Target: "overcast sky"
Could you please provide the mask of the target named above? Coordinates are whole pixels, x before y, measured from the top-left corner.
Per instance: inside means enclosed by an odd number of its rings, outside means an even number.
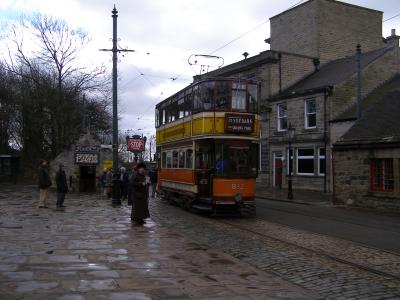
[[[118,13],[118,34],[120,47],[138,51],[124,56],[120,55],[119,68],[119,95],[121,116],[120,129],[131,129],[135,132],[143,132],[147,135],[154,133],[154,108],[155,104],[192,82],[192,76],[200,72],[200,67],[190,67],[187,61],[190,54],[209,54],[246,32],[251,31],[236,41],[214,53],[224,58],[225,65],[243,59],[242,52],[247,51],[251,56],[268,49],[264,41],[269,35],[269,18],[297,4],[300,0],[223,0],[114,0],[0,0],[0,18],[3,25],[9,20],[13,20],[21,14],[29,14],[38,12],[64,19],[73,27],[79,27],[86,31],[92,40],[85,50],[88,60],[111,65],[111,53],[99,52],[98,48],[111,48],[112,26],[111,11],[115,2]],[[346,0],[345,2],[384,11],[384,20],[400,13],[399,0]],[[391,27],[400,32],[400,16],[383,23],[383,36],[389,36]],[[175,81],[170,79],[178,77]]]

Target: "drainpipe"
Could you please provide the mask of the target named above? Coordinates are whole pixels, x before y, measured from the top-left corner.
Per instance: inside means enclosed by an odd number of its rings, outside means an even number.
[[[282,54],[280,53],[278,54],[279,62],[279,94],[283,93],[282,92]]]
[[[361,118],[361,69],[360,65],[361,53],[361,48],[360,44],[358,44],[356,50],[356,118],[359,119]]]
[[[325,87],[324,94],[324,140],[325,158],[324,162],[325,168],[324,181],[324,193],[328,192],[327,191],[327,160],[328,156],[327,145],[327,118],[326,114],[327,112],[326,107],[327,103],[328,93],[327,89]]]

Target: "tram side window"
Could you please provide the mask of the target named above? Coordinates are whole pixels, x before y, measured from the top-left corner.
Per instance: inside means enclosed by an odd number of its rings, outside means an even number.
[[[181,168],[185,168],[185,150],[180,150],[179,152],[178,163],[178,167]]]
[[[175,149],[172,153],[172,168],[178,168],[178,151],[176,150]]]
[[[203,110],[206,111],[213,110],[214,103],[213,105],[214,99],[214,82],[203,82],[200,87],[201,99],[203,106]]]
[[[192,109],[192,90],[190,89],[188,89],[185,93],[184,99],[185,103],[185,116],[187,116],[191,115]]]
[[[155,127],[159,127],[160,123],[159,125],[159,113],[158,109],[155,109]]]
[[[233,83],[232,94],[232,111],[246,111],[246,99],[247,95],[246,84],[237,83]]]
[[[166,168],[172,168],[172,151],[167,151],[166,154]]]
[[[213,163],[212,146],[210,142],[211,141],[201,141],[203,142],[198,142],[198,144],[196,150],[196,154],[195,165],[196,169],[209,169],[213,167]]]
[[[166,122],[166,112],[165,108],[162,112],[162,124],[165,124]]]
[[[193,166],[193,150],[191,149],[187,149],[186,152],[186,168],[187,168],[191,169]]]
[[[193,112],[198,112],[202,111],[202,105],[201,101],[199,85],[195,85],[193,89]]]
[[[167,154],[166,152],[162,152],[162,160],[161,158],[162,164],[161,163],[162,167],[162,168],[166,168]]]
[[[218,81],[216,82],[215,91],[215,109],[220,111],[224,111],[228,110],[228,105],[231,95],[231,82],[229,81]]]

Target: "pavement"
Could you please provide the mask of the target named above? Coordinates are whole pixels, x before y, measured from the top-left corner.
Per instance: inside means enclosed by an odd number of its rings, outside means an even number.
[[[261,184],[257,184],[256,189],[256,198],[260,198],[270,200],[309,205],[326,206],[334,206],[333,198],[331,193],[325,193],[317,191],[305,190],[297,189],[293,190],[293,200],[288,200],[288,190],[283,188],[281,189],[277,188],[273,188],[262,186]]]
[[[118,208],[111,207],[111,201],[99,195],[89,195],[67,194],[65,211],[56,211],[55,206],[56,197],[52,192],[49,197],[49,209],[37,209],[38,192],[34,186],[2,186],[0,188],[0,299],[8,300],[17,299],[54,299],[67,300],[100,299],[123,300],[174,299],[318,299],[318,294],[281,278],[273,272],[263,271],[219,250],[183,235],[169,226],[163,226],[151,220],[143,227],[132,226],[129,217],[131,208],[125,205]],[[186,227],[192,227],[189,222]]]

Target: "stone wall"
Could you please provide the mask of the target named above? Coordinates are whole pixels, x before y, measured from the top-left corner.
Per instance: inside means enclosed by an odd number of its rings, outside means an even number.
[[[318,57],[318,50],[317,39],[318,35],[317,26],[318,25],[316,16],[317,12],[317,1],[309,1],[293,9],[284,12],[270,19],[270,27],[271,33],[270,42],[270,50],[281,51],[314,57]]]
[[[312,0],[305,3],[271,18],[271,50],[281,51],[300,54],[308,56],[320,58],[321,63],[340,58],[353,54],[356,44],[360,43],[366,52],[383,47],[382,36],[382,12],[352,5],[345,3],[332,0]]]
[[[389,209],[396,209],[400,210],[400,148],[389,148],[385,149],[360,149],[338,150],[334,151],[334,194],[336,201],[351,205],[366,207]],[[393,192],[372,192],[370,186],[370,160],[373,158],[393,158],[395,188]]]

